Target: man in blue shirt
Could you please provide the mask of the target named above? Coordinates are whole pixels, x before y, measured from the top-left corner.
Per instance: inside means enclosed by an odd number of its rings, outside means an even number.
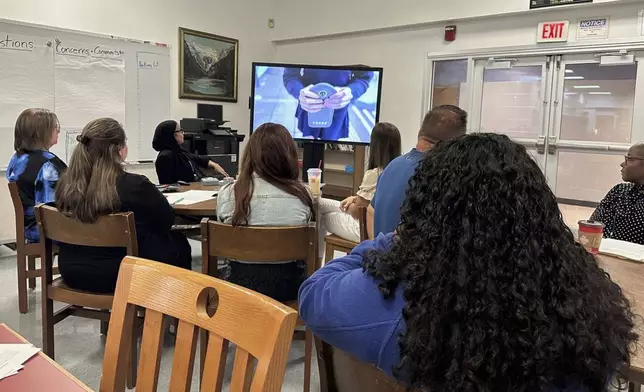
[[[466,133],[467,119],[467,113],[458,107],[451,105],[442,105],[431,110],[425,116],[420,129],[416,147],[408,153],[397,158],[390,162],[378,179],[375,195],[372,200],[368,210],[368,215],[373,216],[373,236],[378,236],[379,233],[389,233],[394,231],[400,222],[400,210],[405,199],[409,181],[419,163],[425,155],[436,143],[456,138]]]

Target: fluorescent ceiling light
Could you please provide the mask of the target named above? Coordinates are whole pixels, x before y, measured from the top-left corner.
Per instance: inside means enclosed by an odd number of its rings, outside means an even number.
[[[589,95],[610,95],[613,93],[609,92],[589,92]]]
[[[573,73],[575,72],[571,69],[567,69],[566,68],[565,73]]]
[[[578,86],[573,86],[574,88],[579,89],[597,89],[601,87],[598,85],[580,85]]]
[[[563,94],[568,95],[577,95],[580,93],[574,92],[566,92]]]
[[[585,78],[582,76],[567,76],[566,75],[565,80],[582,80]]]

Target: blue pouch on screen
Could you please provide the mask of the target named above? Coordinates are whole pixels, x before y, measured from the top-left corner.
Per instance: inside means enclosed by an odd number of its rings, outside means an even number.
[[[329,108],[325,108],[315,113],[308,113],[308,125],[312,128],[327,128],[331,126],[333,119],[334,109]],[[324,101],[336,93],[336,89],[331,85],[327,83],[319,83],[311,87],[310,91],[311,91],[319,95],[320,99]]]

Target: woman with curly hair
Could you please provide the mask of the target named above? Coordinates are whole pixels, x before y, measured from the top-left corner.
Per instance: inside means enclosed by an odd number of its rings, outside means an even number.
[[[397,231],[363,243],[349,255],[331,262],[304,283],[300,291],[300,315],[316,335],[331,344],[377,366],[417,390],[451,392],[606,391],[613,376],[630,362],[629,348],[637,338],[630,304],[620,289],[575,240],[563,221],[556,200],[539,168],[524,148],[505,136],[492,134],[472,134],[453,141],[441,143],[425,158],[412,178]]]

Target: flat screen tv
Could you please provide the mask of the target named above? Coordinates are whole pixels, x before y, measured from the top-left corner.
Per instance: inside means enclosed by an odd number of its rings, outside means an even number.
[[[283,124],[297,141],[309,142],[353,144],[368,144],[373,126],[379,121],[379,115],[383,68],[376,68],[361,66],[330,66],[287,64],[253,63],[252,71],[251,112],[251,132],[262,124],[269,122]]]

